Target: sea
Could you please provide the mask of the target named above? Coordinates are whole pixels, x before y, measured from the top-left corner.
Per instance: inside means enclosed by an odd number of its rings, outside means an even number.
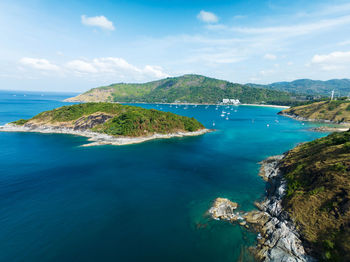
[[[302,142],[309,141],[327,135],[310,131],[314,124],[295,120],[277,115],[281,108],[249,106],[226,106],[143,104],[134,104],[141,107],[157,109],[195,118],[214,131],[201,136],[153,140],[139,144],[119,146],[103,146],[81,147],[88,142],[86,138],[72,135],[31,133],[14,133],[0,132],[0,261],[106,261],[129,262],[147,261],[158,262],[213,262],[254,261],[248,249],[256,244],[257,235],[237,225],[211,219],[207,212],[216,197],[224,197],[238,203],[240,210],[248,211],[254,209],[254,201],[262,199],[265,193],[265,183],[258,175],[260,161],[270,156],[283,153]],[[69,104],[61,101],[75,94],[17,91],[0,91],[0,125],[23,118],[27,119],[41,112]]]

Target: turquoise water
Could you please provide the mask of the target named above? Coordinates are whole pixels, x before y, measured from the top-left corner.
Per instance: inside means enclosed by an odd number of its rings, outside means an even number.
[[[255,235],[237,226],[209,219],[206,213],[213,199],[219,196],[226,197],[239,203],[243,210],[253,209],[253,202],[264,195],[264,183],[258,176],[258,162],[271,155],[279,154],[304,141],[308,141],[324,135],[307,130],[311,125],[276,115],[279,109],[246,106],[215,110],[215,106],[190,106],[186,109],[167,105],[139,105],[148,108],[155,108],[197,118],[210,129],[214,120],[217,131],[202,136],[152,141],[136,145],[116,146],[81,147],[86,142],[86,138],[68,135],[56,135],[33,133],[0,133],[0,261],[169,261],[210,261],[231,262],[243,257],[245,262],[249,260],[246,248],[255,242]],[[7,92],[1,91],[0,96],[0,124],[23,118],[28,118],[40,112],[67,104],[60,101],[71,94]],[[222,110],[230,112],[229,121],[219,116]]]

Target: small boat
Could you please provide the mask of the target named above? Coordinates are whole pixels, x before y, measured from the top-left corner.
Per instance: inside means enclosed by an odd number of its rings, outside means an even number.
[[[229,120],[228,116],[227,115],[226,120]]]
[[[225,117],[225,114],[221,114],[221,117]]]
[[[215,122],[213,122],[212,125],[215,126]]]

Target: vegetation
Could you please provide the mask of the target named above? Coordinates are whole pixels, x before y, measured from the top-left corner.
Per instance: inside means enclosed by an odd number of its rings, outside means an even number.
[[[13,123],[18,125],[22,125],[26,124],[29,120],[21,119],[18,120],[11,123]]]
[[[140,107],[116,104],[117,103],[86,103],[68,106],[64,106],[53,110],[43,112],[35,116],[32,119],[26,120],[21,119],[12,123],[19,125],[37,125],[60,126],[77,129],[86,130],[90,130],[115,136],[141,136],[159,133],[163,134],[181,131],[195,131],[205,128],[202,124],[193,118],[186,117],[177,115],[169,112],[165,112],[152,109],[145,109]]]
[[[303,237],[313,250],[315,256],[322,260],[329,261],[350,261],[350,131],[339,133],[335,133],[323,138],[307,143],[300,145],[289,152],[283,160],[281,168],[284,173],[287,180],[287,193],[283,203],[284,208],[288,211],[295,222]]]
[[[274,90],[284,91],[292,93],[296,93],[309,95],[314,96],[325,96],[329,97],[333,89],[337,96],[348,96],[350,92],[350,79],[334,79],[326,81],[315,80],[305,79],[300,79],[290,82],[278,82],[267,85],[263,85],[249,84],[248,85],[253,87],[266,88]]]
[[[330,100],[326,101],[317,102],[300,106],[292,107],[288,109],[282,111],[281,114],[296,115],[294,116],[302,117],[307,119],[320,120],[328,120],[334,122],[340,123],[345,122],[350,122],[350,100],[347,100],[347,98],[340,98],[339,100],[335,100],[331,101]]]
[[[82,101],[86,102],[95,101],[135,102],[142,102],[155,103],[159,102],[172,103],[176,102],[199,103],[219,103],[225,98],[239,99],[243,103],[263,103],[288,105],[298,101],[288,93],[269,89],[254,88],[249,86],[232,83],[225,81],[198,75],[183,75],[185,76],[168,78],[157,81],[141,84],[129,84],[121,83],[93,89],[72,99],[68,99],[68,101]]]

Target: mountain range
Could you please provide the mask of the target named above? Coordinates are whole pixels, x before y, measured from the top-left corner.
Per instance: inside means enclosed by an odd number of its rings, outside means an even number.
[[[246,85],[258,88],[266,88],[274,90],[284,91],[292,93],[304,93],[302,94],[317,96],[317,95],[326,96],[330,96],[333,89],[335,91],[335,95],[340,97],[345,96],[350,96],[350,79],[333,79],[325,81],[318,80],[304,79],[300,79],[290,82],[277,82],[265,85],[254,84],[250,83]]]

